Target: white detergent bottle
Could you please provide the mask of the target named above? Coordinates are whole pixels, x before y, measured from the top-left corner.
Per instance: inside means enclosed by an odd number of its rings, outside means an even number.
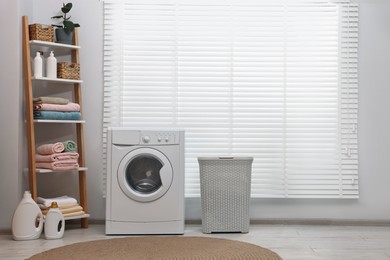
[[[47,58],[46,63],[46,76],[49,78],[57,78],[57,60],[54,56],[53,50],[52,52],[51,50],[50,56]]]
[[[41,211],[39,207],[33,199],[29,191],[25,191],[22,199],[18,205],[14,213],[12,220],[12,234],[14,240],[30,240],[39,238],[42,232],[43,226],[43,216]]]
[[[33,65],[34,71],[34,77],[37,78],[41,78],[43,75],[43,62],[42,58],[40,54],[40,52],[36,52],[36,57],[34,59],[34,67]]]
[[[59,208],[56,202],[52,202],[51,206],[46,216],[44,227],[44,232],[46,240],[47,239],[58,239],[63,237],[65,228],[65,222],[64,217]]]

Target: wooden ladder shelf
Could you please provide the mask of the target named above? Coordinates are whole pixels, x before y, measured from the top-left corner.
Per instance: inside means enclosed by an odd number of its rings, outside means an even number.
[[[31,47],[61,51],[69,54],[72,63],[80,63],[78,39],[78,31],[75,27],[73,45],[69,45],[42,41],[30,40],[28,18],[27,16],[22,16],[22,38],[24,81],[25,100],[27,141],[28,151],[28,172],[29,188],[34,200],[37,200],[38,195],[37,182],[37,174],[48,172],[53,174],[56,171],[36,169],[35,156],[36,145],[35,124],[45,123],[76,124],[76,138],[79,156],[78,162],[80,167],[76,171],[78,172],[79,202],[86,214],[81,216],[66,218],[67,219],[75,219],[80,218],[82,228],[88,228],[88,211],[86,185],[86,168],[85,164],[83,130],[84,120],[69,121],[61,120],[34,120],[33,111],[33,84],[38,85],[43,82],[73,85],[72,92],[73,92],[74,102],[79,104],[81,108],[80,112],[82,112],[81,80],[53,79],[43,78],[35,79],[32,77],[31,58]]]

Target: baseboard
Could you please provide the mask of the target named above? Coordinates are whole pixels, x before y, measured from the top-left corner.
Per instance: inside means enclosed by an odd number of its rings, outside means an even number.
[[[89,218],[88,221],[89,224],[94,225],[103,225],[105,224],[105,220],[101,219],[95,219]],[[80,220],[76,219],[72,220],[67,220],[66,222],[66,226],[78,226],[76,225],[80,226]]]
[[[249,224],[258,225],[264,225],[268,224],[270,225],[274,224],[283,225],[330,225],[361,226],[390,226],[390,220],[364,220],[342,219],[251,219]],[[201,219],[187,219],[184,224],[191,225],[201,225],[202,222]],[[103,225],[105,224],[105,220],[99,219],[90,219],[89,222],[90,224]]]
[[[11,229],[0,229],[0,235],[11,235],[12,234]]]
[[[250,220],[250,225],[324,225],[347,226],[390,226],[390,220],[355,220],[345,219],[341,220],[327,219],[254,219]],[[89,219],[89,224],[94,225],[104,225],[106,220],[99,219]],[[201,219],[191,219],[189,220],[185,220],[185,225],[201,225]],[[77,221],[68,221],[66,225],[69,228],[79,228],[81,222]],[[0,235],[11,235],[11,229],[0,229]]]
[[[250,222],[251,225],[323,225],[356,226],[390,226],[390,220],[364,220],[336,219],[338,220],[332,219],[251,219]],[[184,224],[194,225],[201,224],[201,220],[195,219],[190,220],[186,220]]]

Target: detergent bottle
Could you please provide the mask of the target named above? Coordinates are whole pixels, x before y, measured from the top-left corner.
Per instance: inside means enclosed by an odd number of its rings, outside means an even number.
[[[59,208],[56,202],[52,202],[51,206],[46,216],[44,227],[44,232],[46,240],[47,239],[58,239],[63,237],[64,233],[65,226],[65,222],[64,217]]]
[[[39,207],[36,203],[32,198],[30,191],[25,191],[22,199],[18,205],[14,213],[12,220],[12,234],[14,240],[31,240],[39,238],[42,232],[43,226],[43,216],[41,211]]]

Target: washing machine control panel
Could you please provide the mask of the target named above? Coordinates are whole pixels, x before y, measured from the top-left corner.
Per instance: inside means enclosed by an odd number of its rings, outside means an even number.
[[[161,145],[174,144],[178,144],[179,140],[178,134],[177,132],[163,131],[152,131],[150,132],[141,132],[141,141],[140,139],[141,144],[154,145]]]

